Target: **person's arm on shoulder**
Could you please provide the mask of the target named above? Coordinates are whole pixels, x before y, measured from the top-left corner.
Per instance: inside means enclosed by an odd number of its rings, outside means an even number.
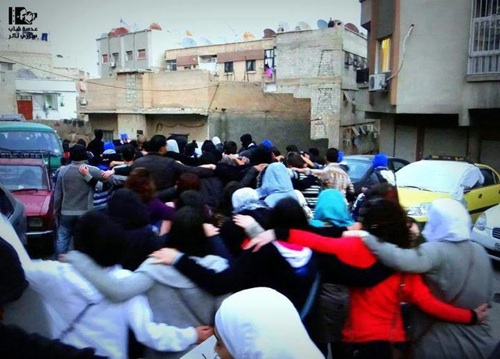
[[[209,177],[213,175],[214,174],[214,170],[212,169],[200,167],[191,166],[187,166],[179,162],[175,161],[173,165],[176,172],[180,173],[189,172],[197,174],[200,177]]]
[[[180,328],[161,323],[154,323],[152,312],[146,297],[142,295],[138,295],[127,302],[127,312],[129,324],[135,335],[138,341],[150,348],[160,351],[167,351],[176,352],[186,350],[192,345],[198,343],[198,330],[194,327]]]
[[[129,299],[139,294],[146,292],[154,284],[154,280],[144,273],[134,272],[129,276],[118,278],[111,275],[103,268],[98,265],[89,257],[83,253],[76,251],[71,251],[65,256],[65,261],[71,264],[80,274],[97,288],[105,297],[114,302],[121,302]]]
[[[439,319],[450,322],[473,325],[481,323],[485,321],[487,317],[487,304],[485,303],[474,309],[460,308],[437,299],[431,292],[419,274],[408,274],[403,277],[403,290],[406,298],[409,302],[418,306],[423,311],[430,315],[434,316]]]
[[[437,267],[441,261],[439,252],[434,248],[432,244],[424,243],[415,248],[408,249],[404,249],[390,243],[380,241],[374,236],[370,235],[363,238],[364,243],[383,263],[392,268],[400,271],[404,271],[416,273],[425,273]]]

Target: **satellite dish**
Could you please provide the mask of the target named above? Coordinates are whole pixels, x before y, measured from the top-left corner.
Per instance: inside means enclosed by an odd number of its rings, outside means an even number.
[[[210,40],[208,38],[204,37],[200,37],[198,40],[199,44],[202,46],[207,46],[212,44]]]
[[[284,32],[289,31],[289,26],[287,22],[283,21],[280,21],[278,27],[278,31],[276,32]]]
[[[149,27],[149,29],[154,30],[160,30],[160,31],[162,30],[161,26],[157,23],[151,23]]]
[[[244,41],[248,41],[255,40],[255,36],[251,33],[247,31],[243,33],[243,39]]]
[[[354,58],[352,62],[353,67],[356,68],[356,69],[361,67],[362,63],[362,61],[360,57],[356,55],[355,57],[354,55]]]
[[[342,21],[340,20],[336,20],[338,19],[334,20],[335,27],[336,26],[341,26],[342,25]]]
[[[318,19],[320,20],[317,20],[317,25],[318,29],[324,29],[328,27],[328,22],[322,19]]]
[[[264,34],[263,38],[272,38],[270,37],[276,36],[276,32],[274,30],[267,28],[263,30]]]
[[[356,33],[359,33],[359,29],[353,24],[351,23],[347,23],[345,26],[345,28],[350,30]]]
[[[311,30],[311,28],[309,24],[303,21],[300,21],[298,24],[298,25],[301,31],[302,30]]]
[[[181,41],[181,46],[184,48],[192,47],[196,47],[197,46],[196,42],[193,38],[187,37]]]
[[[24,68],[22,68],[18,70],[17,75],[18,78],[29,79],[36,79],[37,77],[31,70]]]

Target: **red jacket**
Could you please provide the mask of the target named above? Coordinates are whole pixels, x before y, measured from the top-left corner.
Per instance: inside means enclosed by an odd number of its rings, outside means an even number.
[[[407,302],[417,305],[421,310],[442,320],[459,323],[470,323],[474,317],[471,310],[454,307],[435,298],[423,281],[421,275],[417,274],[397,272],[373,287],[365,288],[350,288],[349,314],[343,330],[344,342],[365,342],[378,340],[382,341],[401,342],[406,340],[401,317],[400,302]],[[309,247],[314,250],[335,255],[344,263],[361,268],[366,268],[374,264],[378,260],[364,244],[361,238],[353,237],[331,238],[300,230],[290,230],[288,242]]]

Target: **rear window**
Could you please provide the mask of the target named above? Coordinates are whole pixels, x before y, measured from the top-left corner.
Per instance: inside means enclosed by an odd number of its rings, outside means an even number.
[[[0,149],[9,150],[37,150],[50,151],[53,155],[60,156],[62,155],[62,146],[55,133],[51,132],[29,131],[31,132],[21,131],[0,131]]]
[[[363,178],[363,177],[371,167],[372,165],[371,161],[358,160],[354,159],[348,159],[344,158],[344,162],[346,162],[348,167],[348,174],[351,180],[351,181],[356,182]]]

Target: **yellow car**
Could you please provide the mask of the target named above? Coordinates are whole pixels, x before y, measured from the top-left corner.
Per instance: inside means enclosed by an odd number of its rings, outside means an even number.
[[[500,203],[500,175],[492,168],[483,164],[475,164],[463,161],[425,159],[411,163],[399,170],[396,174],[396,179],[400,203],[407,212],[407,214],[421,224],[427,222],[427,211],[431,203],[437,198],[453,198],[461,202],[465,205],[474,221],[486,210]]]

